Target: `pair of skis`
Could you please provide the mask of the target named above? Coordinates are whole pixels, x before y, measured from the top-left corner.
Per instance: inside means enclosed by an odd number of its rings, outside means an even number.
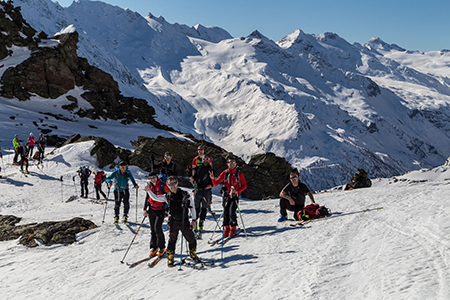
[[[236,232],[237,233],[233,236],[224,237],[223,240],[223,244],[227,243],[230,240],[238,235],[242,232],[242,229],[239,228]],[[209,240],[208,243],[211,247],[218,244],[222,245],[222,237],[218,237],[220,238],[213,240]]]
[[[153,267],[166,256],[166,250],[162,256],[153,255],[155,256],[150,256],[146,258],[140,260],[133,263],[128,263],[126,264],[130,267],[128,268],[132,268],[144,262],[146,262],[150,260],[152,260],[148,265],[149,267]]]

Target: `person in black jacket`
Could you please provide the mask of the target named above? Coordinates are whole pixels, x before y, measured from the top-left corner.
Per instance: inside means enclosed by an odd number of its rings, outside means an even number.
[[[155,163],[154,162],[154,157],[155,156],[151,155],[151,163],[153,164],[153,168],[159,168],[160,170],[160,174],[159,178],[163,181],[165,182],[169,176],[178,176],[177,171],[177,165],[172,160],[172,154],[169,152],[165,152],[165,154],[163,160],[159,162]]]
[[[188,208],[189,208],[193,217],[197,216],[196,215],[195,207],[192,199],[189,194],[178,187],[178,181],[176,176],[170,176],[167,180],[167,184],[169,187],[169,191],[166,195],[166,199],[168,204],[169,220],[169,240],[167,249],[168,257],[168,267],[174,267],[174,253],[179,231],[181,231],[189,246],[190,257],[195,261],[199,261],[196,253],[196,248],[197,244],[194,233],[192,229],[196,227],[196,222],[194,218],[190,224],[189,221]]]
[[[195,188],[194,199],[195,206],[197,214],[197,218],[200,217],[200,221],[198,223],[198,227],[196,227],[194,231],[201,233],[203,230],[204,222],[206,218],[208,208],[210,207],[212,200],[212,191],[211,189],[213,186],[210,176],[210,172],[213,172],[213,169],[210,163],[211,161],[210,157],[206,156],[203,159],[202,164],[197,169],[196,175],[194,179]]]
[[[88,196],[88,178],[90,177],[91,173],[91,172],[88,167],[87,169],[84,165],[82,168],[81,166],[78,172],[78,175],[80,179],[81,191],[81,197],[87,198]]]
[[[47,138],[42,135],[44,134],[40,134],[37,144],[38,144],[38,154],[39,152],[38,159],[38,164],[42,164],[44,157],[45,149],[47,142]]]

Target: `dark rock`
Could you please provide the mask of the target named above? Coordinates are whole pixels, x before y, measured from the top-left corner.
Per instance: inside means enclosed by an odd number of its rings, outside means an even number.
[[[366,171],[358,167],[358,171],[352,177],[350,182],[346,185],[345,190],[351,190],[360,188],[371,187],[372,184],[370,178],[369,180],[368,175]]]
[[[70,244],[76,241],[76,234],[83,231],[96,228],[97,226],[91,221],[80,218],[74,218],[68,221],[36,223],[16,226],[16,223],[20,222],[21,219],[13,216],[0,216],[0,240],[3,241],[16,239],[20,237],[19,243],[27,247],[34,247],[38,246],[37,240],[48,246],[59,243]]]

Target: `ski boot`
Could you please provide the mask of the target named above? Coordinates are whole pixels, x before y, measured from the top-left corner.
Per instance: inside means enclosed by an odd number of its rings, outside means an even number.
[[[287,220],[288,219],[287,216],[284,216],[282,214],[278,220],[278,222],[283,222]]]
[[[233,237],[235,236],[237,231],[236,226],[237,225],[232,225],[230,230],[229,237]]]
[[[192,248],[191,250],[190,248],[190,258],[196,263],[200,263],[200,260],[196,253],[196,248]]]
[[[174,252],[173,250],[169,250],[167,251],[168,255],[168,267],[174,267]]]
[[[149,256],[151,257],[155,257],[156,256],[158,252],[158,248],[152,248]]]
[[[160,257],[164,256],[165,252],[166,252],[165,249],[160,249],[160,250],[157,254],[158,257]]]
[[[122,222],[123,220],[123,223],[127,223],[128,219],[128,217],[125,213],[123,216]]]
[[[224,231],[224,237],[228,237],[230,233],[230,229],[231,229],[229,225],[226,225]]]
[[[117,224],[119,220],[119,216],[117,214],[114,218],[114,223],[116,223]]]
[[[197,227],[199,232],[202,232],[203,230],[204,224],[204,220],[200,220],[199,222],[199,226]]]

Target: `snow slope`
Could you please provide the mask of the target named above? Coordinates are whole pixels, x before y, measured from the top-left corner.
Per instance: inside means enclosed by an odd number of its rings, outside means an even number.
[[[450,263],[450,223],[448,216],[450,205],[446,200],[450,191],[450,166],[442,166],[437,169],[417,171],[395,178],[375,180],[372,188],[344,192],[341,187],[314,195],[317,202],[330,208],[333,213],[331,217],[313,222],[302,227],[291,228],[292,214],[285,223],[278,223],[278,200],[258,201],[240,200],[240,207],[247,234],[241,234],[223,247],[223,260],[220,247],[211,247],[206,243],[216,224],[210,215],[206,220],[204,239],[198,242],[198,253],[201,258],[215,260],[216,266],[206,270],[167,268],[165,259],[152,270],[143,264],[131,269],[120,263],[143,217],[140,213],[135,217],[136,204],[133,189],[131,193],[131,219],[138,222],[117,229],[112,223],[113,201],[108,204],[105,224],[101,223],[104,206],[80,200],[65,204],[65,200],[77,190],[71,179],[80,165],[95,167],[95,158],[89,156],[92,141],[65,146],[48,155],[42,169],[30,167],[31,174],[26,177],[20,173],[9,178],[0,180],[0,215],[12,214],[23,218],[22,224],[82,217],[92,220],[99,228],[76,235],[78,241],[71,245],[40,246],[31,250],[19,245],[17,240],[0,242],[0,294],[9,299],[269,299],[449,299]],[[133,262],[149,254],[149,227],[145,221],[125,259],[126,262]],[[144,172],[132,166],[132,171],[141,187],[145,184]],[[214,194],[212,210],[221,214],[220,195]],[[16,171],[18,167],[2,164],[3,171],[8,174]],[[141,211],[144,199],[140,190],[137,210]],[[365,208],[385,207],[379,211],[360,212]],[[178,241],[176,256],[180,255],[180,245]],[[167,224],[163,226],[167,235]],[[11,160],[6,155],[4,161]]]

